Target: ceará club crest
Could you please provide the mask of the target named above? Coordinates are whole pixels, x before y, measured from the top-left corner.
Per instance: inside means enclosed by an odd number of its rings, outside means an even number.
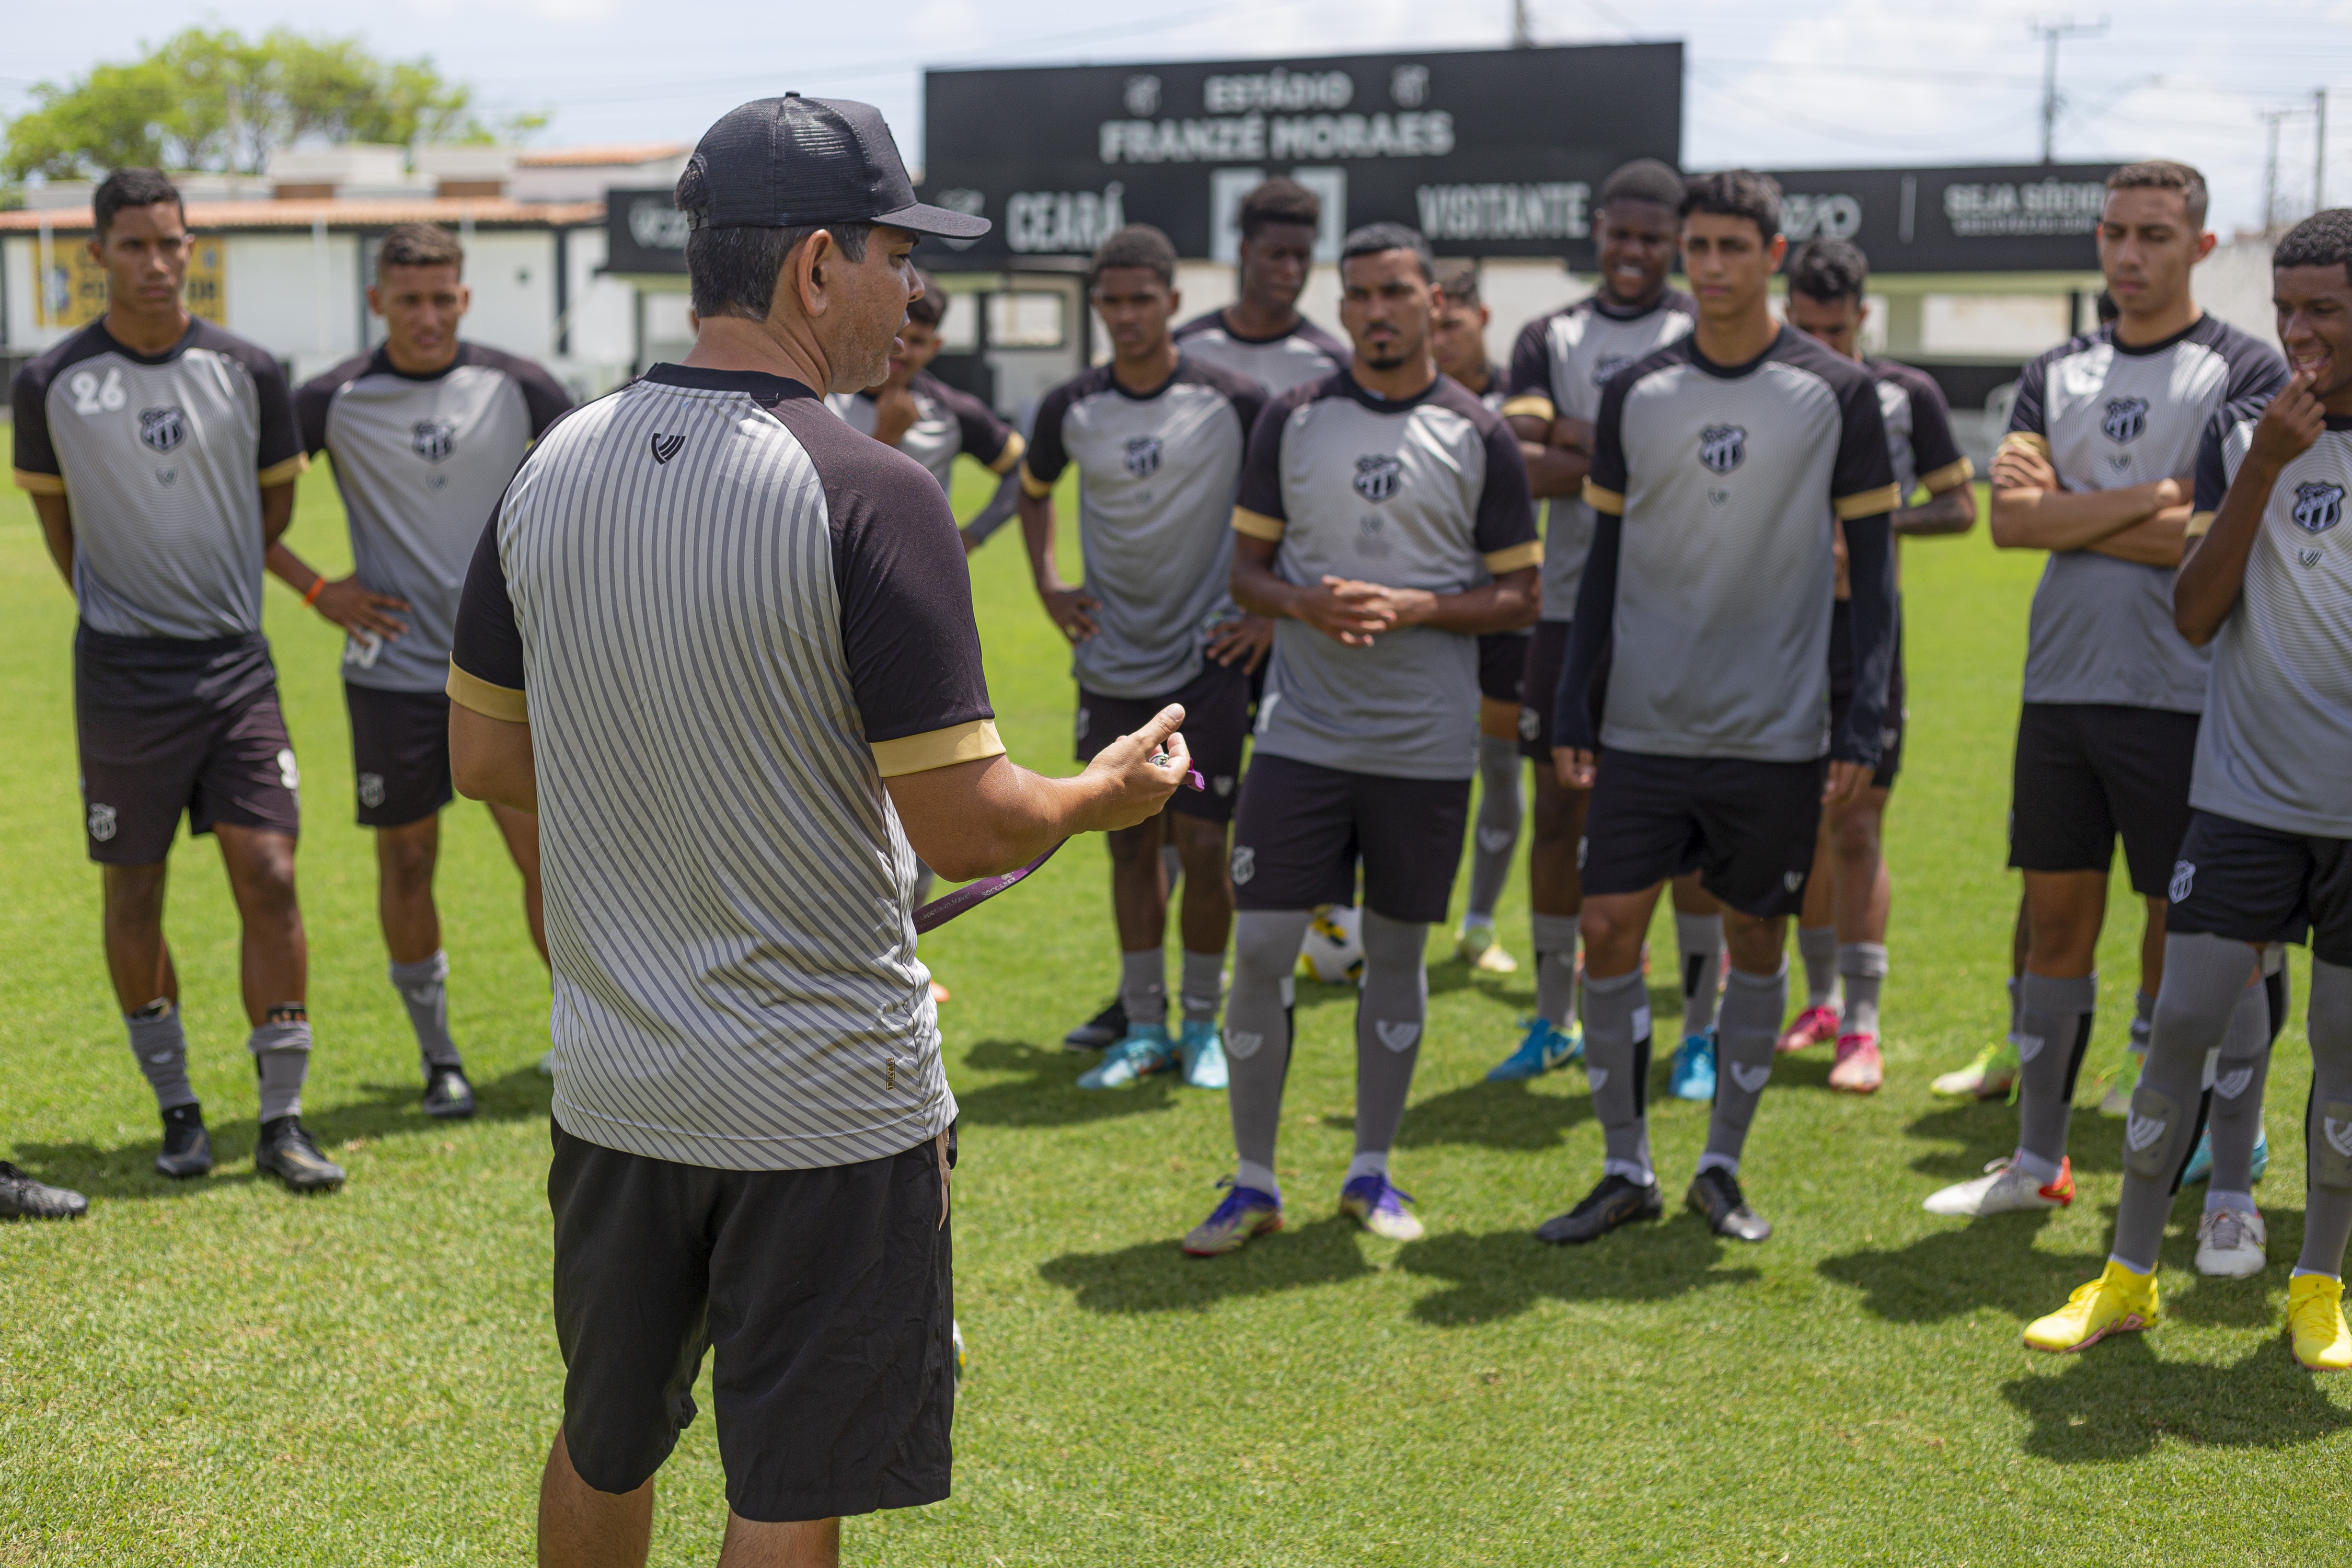
[[[1389,454],[1360,456],[1356,461],[1352,483],[1356,491],[1367,500],[1377,502],[1386,501],[1397,493],[1401,484],[1402,467],[1400,458]]]

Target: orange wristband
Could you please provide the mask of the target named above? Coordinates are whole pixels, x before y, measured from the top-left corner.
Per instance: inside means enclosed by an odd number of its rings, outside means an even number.
[[[315,578],[313,583],[304,595],[301,602],[304,608],[312,606],[328,582],[322,574]]]

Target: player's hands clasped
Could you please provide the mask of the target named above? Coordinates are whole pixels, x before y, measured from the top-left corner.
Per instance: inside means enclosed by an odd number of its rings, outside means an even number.
[[[348,631],[364,631],[389,641],[399,637],[408,629],[407,623],[395,617],[394,612],[409,612],[413,607],[406,600],[370,591],[360,585],[355,574],[340,580],[331,580],[320,591],[311,604],[320,616]]]
[[[1181,704],[1169,704],[1137,731],[1114,740],[1093,757],[1083,775],[1099,789],[1097,811],[1090,826],[1108,831],[1131,826],[1157,814],[1182,783],[1191,765],[1189,748],[1180,730],[1186,712]]]
[[[1434,595],[1422,590],[1393,588],[1379,584],[1326,575],[1314,587],[1303,588],[1290,607],[1296,617],[1346,646],[1370,647],[1377,635],[1425,618],[1435,605]]]
[[[2297,371],[2266,407],[2256,424],[2248,456],[2256,463],[2270,469],[2278,469],[2311,447],[2325,428],[2326,408],[2314,392],[2309,374]]]

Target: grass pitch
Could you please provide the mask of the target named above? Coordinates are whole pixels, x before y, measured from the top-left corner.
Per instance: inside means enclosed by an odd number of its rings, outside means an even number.
[[[1349,1151],[1351,1006],[1342,989],[1304,985],[1280,1158],[1293,1228],[1213,1263],[1177,1253],[1230,1159],[1224,1097],[1167,1086],[1083,1095],[1057,1037],[1114,988],[1105,856],[1079,843],[1025,886],[928,940],[965,1133],[958,1194],[959,1314],[971,1344],[951,1501],[850,1523],[845,1558],[881,1564],[2280,1562],[2339,1542],[2352,1388],[2295,1371],[2281,1337],[2287,1267],[2299,1245],[2305,1052],[2297,1006],[2270,1085],[2272,1268],[2248,1282],[2197,1279],[2188,1197],[2164,1255],[2165,1320],[2154,1332],[2058,1360],[2021,1349],[2019,1328],[2097,1271],[2117,1186],[2117,1127],[2082,1110],[2074,1147],[2082,1197],[2070,1212],[1959,1226],[1921,1213],[1920,1198],[2011,1147],[2011,1110],[1935,1102],[1925,1083],[2000,1029],[2014,882],[2001,868],[2011,741],[2034,558],[1997,555],[1981,533],[1906,552],[1913,731],[1889,825],[1896,890],[1884,1092],[1869,1101],[1831,1095],[1822,1050],[1780,1066],[1742,1176],[1778,1234],[1760,1248],[1717,1242],[1687,1213],[1575,1252],[1540,1247],[1528,1233],[1596,1179],[1601,1142],[1580,1070],[1512,1087],[1481,1082],[1532,1001],[1530,975],[1475,983],[1434,941],[1428,1039],[1395,1162],[1432,1234],[1399,1247],[1328,1217]],[[530,1561],[537,1471],[559,1410],[561,1372],[547,1308],[545,981],[521,926],[516,879],[482,808],[463,802],[447,816],[442,882],[454,1026],[482,1096],[479,1120],[450,1128],[424,1118],[410,1031],[383,974],[368,837],[355,826],[334,632],[271,586],[268,621],[310,806],[300,863],[319,1043],[306,1118],[352,1177],[342,1194],[302,1202],[251,1175],[254,1093],[234,980],[237,933],[213,847],[184,839],[174,853],[170,927],[220,1171],[188,1186],[149,1175],[158,1129],[107,990],[98,942],[98,876],[82,857],[68,684],[72,608],[22,503],[0,510],[0,668],[10,706],[0,764],[0,1079],[9,1089],[0,1152],[95,1200],[82,1224],[0,1226],[0,1564],[490,1564]],[[1017,538],[1002,537],[973,562],[992,692],[1017,759],[1069,772],[1066,657],[1031,595]],[[713,1561],[724,1501],[708,1402],[662,1478],[656,1563]],[[2082,1096],[2117,1051],[2135,976],[2138,913],[2119,880],[2102,961],[2109,981]],[[1706,1110],[1654,1096],[1654,1139],[1672,1200],[1703,1144]],[[289,542],[322,564],[347,561],[332,483],[312,473]],[[1526,958],[1523,872],[1501,912],[1506,944]],[[1659,966],[1659,1086],[1678,1001]]]

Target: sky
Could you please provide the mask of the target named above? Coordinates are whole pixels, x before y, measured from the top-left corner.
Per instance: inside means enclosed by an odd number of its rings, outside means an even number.
[[[704,0],[342,0],[322,29],[320,6],[273,0],[227,0],[199,12],[157,0],[115,0],[104,8],[0,0],[0,118],[25,109],[35,82],[66,80],[196,21],[257,33],[276,26],[359,36],[379,55],[430,58],[492,113],[550,112],[536,145],[690,140],[734,103],[790,89],[875,101],[887,115],[911,163],[921,159],[921,71],[927,66],[1135,62],[1501,46],[1509,40],[1511,0],[1128,0],[1112,21],[1098,0],[898,0],[898,4],[748,5]],[[2043,47],[2032,27],[2068,15],[2017,0],[1526,0],[1534,40],[1546,44],[1682,39],[1687,54],[1684,161],[1687,166],[1837,167],[2034,162],[2040,155]],[[2057,158],[2068,162],[2170,155],[2201,166],[2213,190],[2213,226],[2223,232],[2263,222],[2267,111],[2293,110],[2277,130],[2286,216],[2310,211],[2314,161],[2313,89],[2331,89],[2328,196],[2352,203],[2352,0],[2262,0],[2257,5],[2145,0],[2122,15],[2081,9],[2072,18],[2102,31],[2061,44]]]

